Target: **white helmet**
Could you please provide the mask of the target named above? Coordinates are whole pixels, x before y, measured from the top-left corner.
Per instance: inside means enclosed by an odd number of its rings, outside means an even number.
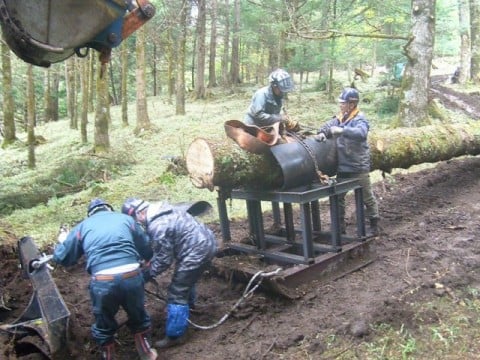
[[[289,73],[284,70],[279,68],[279,69],[274,70],[269,76],[269,81],[273,87],[274,86],[275,86],[279,88],[281,92],[285,93],[290,92],[294,90],[294,84],[292,79],[289,74]]]

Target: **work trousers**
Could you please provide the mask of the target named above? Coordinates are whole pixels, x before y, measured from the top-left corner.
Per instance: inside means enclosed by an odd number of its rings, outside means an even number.
[[[92,327],[92,335],[97,344],[102,346],[111,342],[114,340],[114,335],[118,329],[118,325],[115,318],[120,306],[124,309],[128,317],[127,325],[133,334],[144,331],[151,327],[151,319],[144,306],[144,279],[140,272],[136,276],[124,279],[121,274],[115,275],[113,280],[91,280],[89,287],[95,321]]]
[[[366,209],[365,212],[366,218],[371,219],[379,219],[379,214],[377,201],[372,189],[369,173],[338,173],[336,178],[338,182],[346,181],[348,180],[357,179],[362,188],[363,201]],[[339,195],[339,212],[340,222],[341,226],[345,227],[345,199],[346,193]]]

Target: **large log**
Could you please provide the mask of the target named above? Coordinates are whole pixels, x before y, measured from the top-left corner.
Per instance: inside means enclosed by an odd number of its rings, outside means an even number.
[[[370,132],[369,139],[369,143],[371,151],[372,170],[380,170],[388,172],[395,168],[400,168],[407,169],[412,166],[424,163],[433,163],[465,155],[476,155],[480,154],[480,122],[443,125],[434,125],[415,128],[399,128],[390,130],[374,131]]]
[[[212,191],[215,186],[229,189],[239,187],[243,187],[249,184],[260,189],[275,188],[281,186],[282,176],[281,168],[274,158],[272,154],[259,155],[247,152],[242,149],[232,140],[227,138],[220,140],[212,140],[204,138],[196,138],[191,144],[187,150],[186,157],[186,164],[192,183],[199,188],[207,188]]]
[[[423,163],[432,163],[464,155],[480,155],[480,122],[460,124],[444,125],[436,125],[414,128],[400,128],[396,129],[371,131],[369,137],[369,143],[371,150],[372,170],[380,170],[388,172],[395,168],[406,168]],[[233,140],[226,138],[219,140],[196,138],[189,147],[186,154],[186,163],[189,174],[194,185],[199,188],[207,188],[211,190],[216,186],[229,189],[238,187],[264,189],[275,189],[284,186],[284,178],[283,169],[272,154],[258,155],[246,152],[239,147]],[[332,160],[325,156],[318,162],[319,170],[331,175],[330,169],[332,165]],[[325,146],[334,146],[332,141],[326,141]]]

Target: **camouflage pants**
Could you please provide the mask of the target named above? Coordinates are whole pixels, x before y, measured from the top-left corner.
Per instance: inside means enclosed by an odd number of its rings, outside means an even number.
[[[366,209],[365,214],[367,219],[379,219],[379,214],[377,201],[374,194],[372,190],[369,173],[338,173],[336,179],[337,177],[337,182],[340,182],[348,180],[357,179],[362,187],[362,192],[364,204]],[[339,213],[341,228],[342,231],[345,230],[345,199],[346,193],[339,195]]]

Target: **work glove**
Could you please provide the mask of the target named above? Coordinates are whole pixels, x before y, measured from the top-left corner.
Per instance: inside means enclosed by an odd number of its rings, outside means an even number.
[[[62,226],[61,224],[58,235],[57,240],[59,243],[63,243],[66,239],[69,232],[68,226],[64,224]]]
[[[298,121],[292,120],[288,118],[285,122],[285,126],[287,130],[292,131],[298,131],[300,128]]]
[[[332,126],[330,129],[332,136],[337,137],[341,135],[343,133],[344,129],[342,127],[336,126]]]
[[[315,140],[319,142],[325,142],[327,139],[326,135],[322,132],[321,132],[315,136],[314,137]]]

